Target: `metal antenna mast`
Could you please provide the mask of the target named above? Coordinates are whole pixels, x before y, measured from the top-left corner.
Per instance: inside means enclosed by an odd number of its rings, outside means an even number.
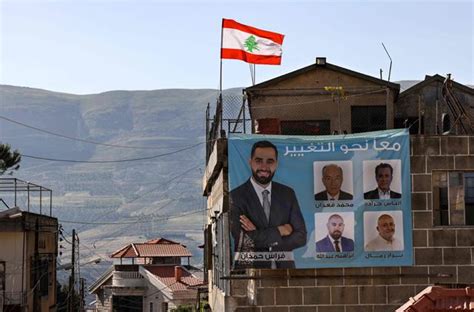
[[[383,42],[382,41],[382,45],[384,49],[390,60],[390,64],[388,76],[388,81],[390,81],[391,72],[392,66],[392,59],[390,55]]]

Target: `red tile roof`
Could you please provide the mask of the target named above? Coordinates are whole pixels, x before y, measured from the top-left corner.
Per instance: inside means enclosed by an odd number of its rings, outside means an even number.
[[[128,258],[151,257],[191,257],[192,255],[190,251],[184,245],[162,238],[151,240],[144,243],[133,243],[126,246],[118,250],[111,254],[111,258]]]
[[[423,312],[427,311],[432,312],[440,312],[455,311],[459,312],[468,311],[474,311],[474,289],[468,287],[464,288],[450,289],[437,286],[432,286],[426,288],[398,309],[395,311],[400,312]]]
[[[181,266],[179,266],[182,271],[180,281],[178,282],[176,281],[175,272],[175,268],[174,264],[169,266],[144,266],[145,269],[154,275],[164,284],[172,291],[177,291],[186,290],[190,287],[203,285],[204,283],[203,281],[195,277],[188,271]]]

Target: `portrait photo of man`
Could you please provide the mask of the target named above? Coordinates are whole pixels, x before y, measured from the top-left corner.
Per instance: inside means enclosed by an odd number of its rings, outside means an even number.
[[[388,163],[379,163],[375,168],[375,179],[377,183],[377,188],[373,190],[364,193],[364,199],[386,199],[401,198],[401,194],[390,189],[393,178],[393,167]]]
[[[274,176],[278,166],[278,151],[275,145],[268,141],[259,141],[252,145],[249,162],[251,177],[244,183],[234,189],[230,193],[230,224],[232,236],[234,240],[234,252],[249,251],[258,252],[281,251],[290,252],[306,244],[307,236],[306,226],[294,190],[289,186],[273,181]],[[295,268],[294,261],[261,261],[253,263],[252,267],[265,268]],[[239,268],[239,264],[234,262],[234,268]]]
[[[377,235],[366,243],[365,247],[365,251],[399,251],[404,249],[403,240],[396,237],[396,229],[395,214],[401,223],[402,212],[387,212],[381,214],[377,219],[375,228],[377,232]],[[364,226],[368,229],[373,229],[373,225],[367,224],[373,220],[369,221],[364,217]]]
[[[349,252],[354,250],[354,241],[350,238],[343,236],[345,226],[343,217],[338,214],[332,214],[328,219],[326,224],[327,230],[327,235],[322,239],[316,242],[316,252]]]
[[[315,194],[315,200],[352,200],[354,195],[341,189],[344,181],[344,172],[341,166],[340,166],[335,163],[330,163],[322,167],[321,174],[321,179],[324,190],[319,192]]]

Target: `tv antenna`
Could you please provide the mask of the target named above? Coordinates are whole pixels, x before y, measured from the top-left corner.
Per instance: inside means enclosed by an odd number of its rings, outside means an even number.
[[[388,80],[386,81],[390,81],[390,80],[392,65],[392,59],[390,55],[383,42],[382,41],[382,45],[384,49],[390,60],[390,65],[389,69]]]

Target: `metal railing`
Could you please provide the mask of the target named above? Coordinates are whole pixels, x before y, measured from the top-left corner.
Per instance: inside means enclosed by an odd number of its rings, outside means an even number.
[[[37,184],[15,178],[0,178],[0,201],[7,209],[19,206],[20,202],[26,206],[22,210],[27,210],[28,212],[32,212],[36,209],[39,214],[43,214],[43,209],[49,210],[49,216],[52,216],[52,190]]]

